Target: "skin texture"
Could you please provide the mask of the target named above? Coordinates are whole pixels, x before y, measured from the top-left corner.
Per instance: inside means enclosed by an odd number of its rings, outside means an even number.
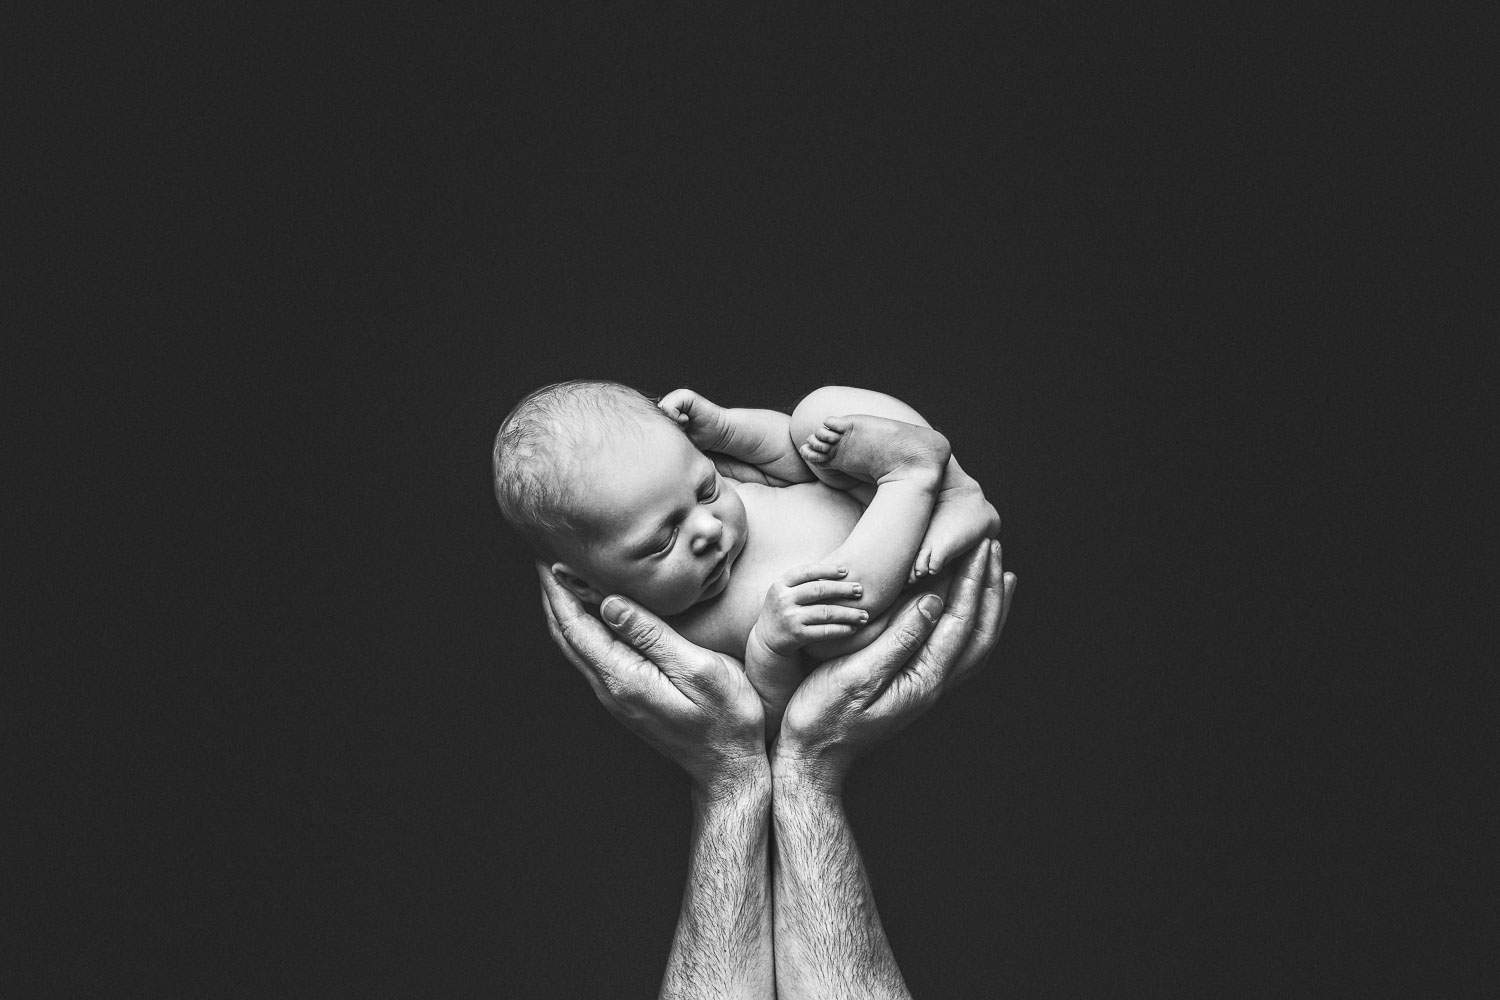
[[[601,611],[622,642],[560,585],[548,568],[538,565],[544,611],[554,641],[589,684],[601,702],[620,722],[685,770],[692,784],[693,824],[689,873],[660,996],[667,997],[773,998],[774,994],[771,911],[767,848],[771,774],[762,739],[763,718],[759,699],[738,665],[729,657],[690,645],[657,618],[618,596],[605,601]]]
[[[763,718],[759,699],[734,659],[690,645],[651,612],[616,596],[604,601],[602,624],[541,565],[544,608],[553,638],[612,715],[684,768],[693,785],[694,829],[689,880],[661,994],[673,997],[909,997],[885,937],[840,799],[844,778],[855,759],[926,711],[947,687],[970,676],[993,650],[1009,608],[1017,579],[1002,572],[998,543],[984,542],[965,559],[946,606],[933,594],[911,600],[894,614],[890,628],[866,648],[823,664],[795,691],[769,756],[760,736]],[[774,879],[769,875],[767,825],[775,818]]]
[[[924,595],[896,616],[893,627],[868,649],[884,655],[830,661],[812,673],[790,701],[772,754],[773,796],[773,875],[776,970],[779,994],[784,997],[910,997],[881,926],[868,879],[843,808],[841,787],[853,761],[924,713],[947,687],[962,680],[981,664],[998,638],[1015,588],[1015,577],[1002,572],[998,542],[986,542],[963,562],[944,614],[939,598]]]

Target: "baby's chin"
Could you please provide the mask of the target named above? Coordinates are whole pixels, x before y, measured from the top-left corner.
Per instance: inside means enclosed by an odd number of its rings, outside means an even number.
[[[744,549],[744,539],[742,535],[740,539],[732,548],[727,555],[723,568],[709,586],[705,589],[704,594],[698,603],[703,603],[715,599],[725,591],[736,568],[738,560]]]
[[[712,584],[707,587],[697,604],[708,603],[718,598],[726,590],[734,568],[732,565],[727,564]]]

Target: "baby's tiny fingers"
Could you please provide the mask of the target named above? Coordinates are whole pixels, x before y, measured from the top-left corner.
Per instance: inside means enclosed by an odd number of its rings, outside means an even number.
[[[661,409],[680,423],[688,421],[694,404],[698,395],[690,389],[676,389],[664,396],[657,404]]]
[[[837,624],[858,627],[868,623],[869,613],[861,609],[835,605],[815,605],[804,608],[800,617],[804,627],[813,627],[829,624]]]
[[[862,583],[849,581],[818,579],[796,586],[792,591],[791,596],[795,603],[803,605],[819,604],[832,601],[857,600],[863,596]]]
[[[815,580],[832,579],[839,579],[847,575],[847,568],[830,563],[825,564],[808,564],[794,567],[783,574],[780,582],[787,587],[796,587]]]
[[[801,630],[801,638],[807,642],[815,642],[830,639],[842,638],[853,634],[856,630],[855,626],[846,624],[830,623],[831,624],[809,625]]]

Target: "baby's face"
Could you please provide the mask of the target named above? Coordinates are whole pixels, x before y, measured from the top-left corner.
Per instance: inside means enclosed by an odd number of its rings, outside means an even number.
[[[697,450],[681,431],[665,421],[643,421],[638,433],[624,434],[586,458],[590,484],[575,513],[590,530],[565,553],[571,569],[603,596],[617,592],[662,615],[673,615],[722,594],[748,537],[744,507],[733,484],[719,475],[711,461]]]

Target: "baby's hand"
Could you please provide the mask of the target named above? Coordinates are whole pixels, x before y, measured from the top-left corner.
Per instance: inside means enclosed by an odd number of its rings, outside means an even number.
[[[811,643],[850,635],[869,621],[869,614],[861,609],[830,602],[859,599],[864,591],[859,583],[843,580],[848,571],[841,567],[814,564],[796,567],[788,571],[769,588],[762,611],[751,633],[777,655],[787,656]]]
[[[703,450],[719,451],[723,449],[727,439],[729,428],[724,409],[691,389],[679,388],[665,395],[656,405],[682,428],[694,445]]]

